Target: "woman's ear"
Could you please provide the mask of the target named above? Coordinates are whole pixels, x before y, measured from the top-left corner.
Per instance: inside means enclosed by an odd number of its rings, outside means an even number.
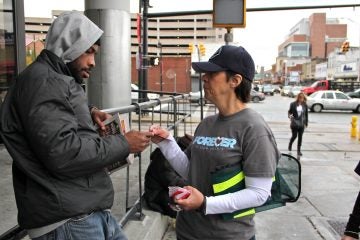
[[[231,79],[230,86],[234,88],[235,88],[240,85],[243,79],[241,75],[239,74],[235,74]]]

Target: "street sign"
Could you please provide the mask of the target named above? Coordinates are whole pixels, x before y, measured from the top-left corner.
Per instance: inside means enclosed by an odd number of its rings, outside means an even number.
[[[245,28],[246,24],[246,3],[245,5],[246,0],[213,0],[213,27],[234,28],[236,27],[241,28]]]

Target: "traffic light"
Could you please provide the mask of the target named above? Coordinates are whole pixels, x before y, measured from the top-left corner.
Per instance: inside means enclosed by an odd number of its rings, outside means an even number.
[[[205,56],[206,50],[205,46],[203,45],[205,44],[200,43],[199,46],[199,51],[201,56]]]
[[[191,43],[188,44],[188,49],[191,54],[192,54],[194,49],[194,45]]]
[[[346,42],[343,42],[341,47],[340,50],[341,52],[345,52],[349,51],[350,45],[348,41],[344,41]]]

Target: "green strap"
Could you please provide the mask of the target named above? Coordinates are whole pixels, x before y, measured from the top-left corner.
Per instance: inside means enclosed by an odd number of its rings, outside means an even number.
[[[233,218],[239,218],[244,217],[246,216],[255,214],[255,208],[253,208],[251,209],[246,211],[233,216]]]
[[[225,194],[244,189],[244,181],[245,177],[244,172],[240,170],[237,174],[235,170],[235,174],[230,172],[222,174],[217,174],[217,176],[218,177],[213,176],[213,185],[212,185],[214,193],[216,196]],[[225,220],[239,218],[251,215],[253,215],[257,212],[255,208],[251,208],[249,209],[244,209],[236,211],[231,213],[226,213],[220,215],[225,219]],[[272,179],[273,183],[275,180],[275,175]],[[226,175],[231,178],[226,179]],[[215,179],[217,178],[217,181]]]
[[[243,171],[242,171],[237,174],[229,179],[225,181],[220,183],[214,184],[213,185],[214,194],[218,194],[234,186],[242,181],[245,177]]]

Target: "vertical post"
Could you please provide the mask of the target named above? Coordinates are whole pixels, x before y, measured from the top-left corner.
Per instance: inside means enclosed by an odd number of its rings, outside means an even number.
[[[202,76],[200,72],[199,75],[199,81],[200,97],[200,120],[203,120],[204,117],[203,114],[204,116],[203,112],[204,108],[203,110],[203,93],[202,88],[203,90],[202,81]]]
[[[95,105],[100,108],[112,108],[131,104],[131,59],[130,38],[131,34],[130,27],[130,0],[119,1],[115,0],[85,0],[85,15],[101,28],[104,32],[101,38],[101,45],[99,53],[96,57],[96,66],[92,72],[92,74],[88,81],[88,91],[89,103]],[[114,28],[114,22],[118,24]]]
[[[177,78],[176,80],[177,77],[175,72],[174,77],[174,93],[176,93],[177,89],[176,90]]]
[[[24,2],[23,0],[15,1],[15,0],[11,2],[13,2],[14,16],[14,26],[15,24],[14,30],[16,46],[15,51],[16,49],[16,57],[15,55],[16,63],[16,75],[17,75],[26,68],[26,58],[25,37],[25,30],[24,32],[25,27],[24,6]]]
[[[199,73],[199,83],[200,99],[200,120],[203,120],[203,95],[202,78],[201,73]],[[196,46],[198,56],[198,60],[200,63],[201,59],[201,58],[199,46],[198,44],[194,45]]]
[[[358,24],[359,26],[359,38],[358,53],[358,76],[357,81],[360,82],[360,24]]]
[[[141,36],[140,39],[140,40],[138,48],[138,56],[139,56],[137,60],[139,61],[138,76],[138,85],[139,89],[143,89],[143,72],[142,70],[143,66],[142,49],[141,42],[143,38],[143,36]],[[141,14],[142,12],[143,0],[139,0],[139,13],[141,17],[139,23],[140,27],[139,25],[140,31],[139,29],[140,36],[141,34],[142,24],[141,25],[142,20],[142,16]],[[138,101],[141,101],[142,97],[142,93],[140,92],[138,92]]]
[[[141,72],[142,70],[141,86],[140,90],[146,90],[148,89],[147,85],[148,75],[148,68],[147,70],[148,62],[148,16],[149,0],[143,0],[143,7],[142,16],[143,26],[142,51],[142,65]],[[145,93],[141,93],[141,97],[140,101],[143,102],[143,101],[147,101],[147,94]]]
[[[225,44],[225,45],[229,45],[230,42],[233,42],[233,34],[231,32],[231,28],[226,28],[227,32],[227,34],[226,32],[224,36]]]
[[[351,123],[350,135],[352,138],[356,138],[357,136],[357,127],[358,117],[356,116],[352,116]]]
[[[163,75],[162,77],[163,70],[163,66],[162,51],[162,45],[159,41],[158,43],[158,47],[160,50],[159,60],[160,60],[159,66],[160,70],[160,91],[163,92]],[[160,96],[164,95],[161,92]]]

